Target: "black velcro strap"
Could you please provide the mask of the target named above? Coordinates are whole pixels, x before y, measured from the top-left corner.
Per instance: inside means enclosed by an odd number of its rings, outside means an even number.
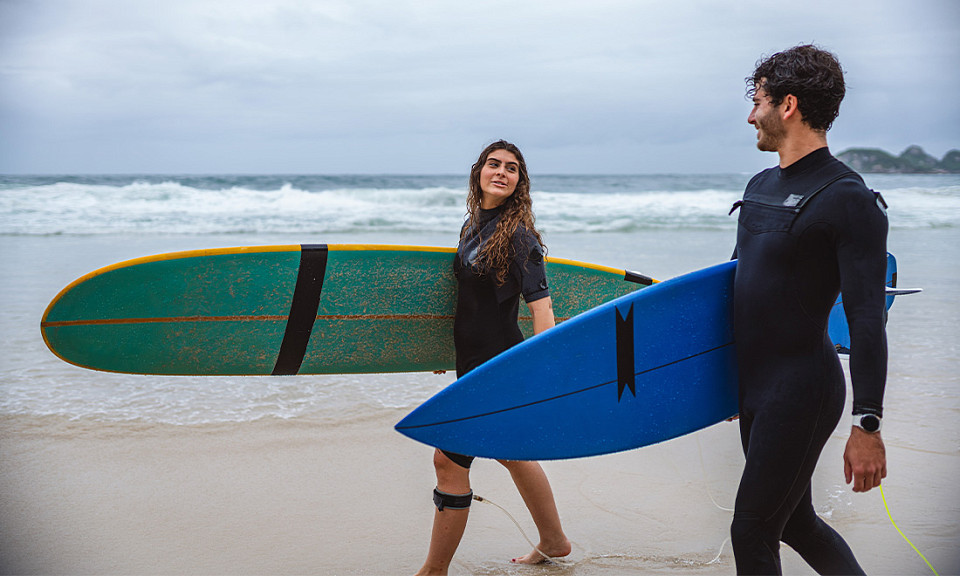
[[[470,507],[473,499],[473,490],[466,494],[460,495],[450,494],[434,489],[433,499],[438,511],[442,511],[446,508],[453,509],[466,509]]]
[[[649,277],[639,273],[626,270],[625,273],[624,280],[630,282],[637,283],[646,286],[652,285],[655,281]]]
[[[627,387],[635,398],[636,394],[635,383],[635,371],[633,305],[631,304],[626,317],[622,316],[620,310],[616,308],[616,326],[615,333],[618,385],[618,403],[621,399],[624,391]]]
[[[272,375],[294,375],[299,372],[316,318],[327,263],[328,245],[302,245],[299,271],[284,335]]]

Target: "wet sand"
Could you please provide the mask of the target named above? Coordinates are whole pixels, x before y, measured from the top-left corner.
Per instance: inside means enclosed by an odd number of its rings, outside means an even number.
[[[4,574],[413,574],[426,553],[433,511],[431,449],[398,435],[391,427],[405,412],[386,409],[376,415],[339,423],[281,420],[202,426],[181,426],[70,420],[58,417],[4,416],[0,423],[1,489],[0,555]],[[455,559],[452,574],[732,574],[735,570],[727,533],[733,501],[742,462],[736,423],[723,423],[694,434],[640,450],[592,458],[544,463],[574,549],[567,566],[513,567],[508,560],[529,550],[510,518],[490,504],[474,503],[466,535]],[[883,487],[897,523],[942,574],[960,573],[960,504],[955,482],[960,463],[955,445],[917,441],[917,426],[891,415],[885,425],[891,473]],[[869,574],[922,574],[930,572],[888,521],[879,491],[854,495],[843,482],[841,458],[846,430],[831,438],[814,480],[816,510],[845,536]],[[536,532],[504,468],[492,461],[477,461],[472,474],[474,491],[509,510],[532,539]],[[795,553],[783,548],[785,573],[812,574]],[[935,429],[921,425],[920,431],[933,440]]]

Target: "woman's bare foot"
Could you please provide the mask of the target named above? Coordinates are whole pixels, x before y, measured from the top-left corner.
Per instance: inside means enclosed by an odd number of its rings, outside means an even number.
[[[572,549],[569,540],[565,540],[553,546],[546,546],[542,544],[537,547],[531,552],[525,556],[512,559],[511,562],[519,564],[539,564],[548,561],[549,558],[561,558],[570,554]]]

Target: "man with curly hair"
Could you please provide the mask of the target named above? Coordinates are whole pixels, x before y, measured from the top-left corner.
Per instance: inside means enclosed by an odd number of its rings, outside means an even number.
[[[885,447],[879,433],[886,376],[885,287],[887,221],[883,199],[865,186],[861,177],[830,154],[825,134],[838,114],[845,90],[842,68],[833,53],[805,44],[762,59],[746,82],[754,105],[747,121],[757,129],[757,148],[778,153],[779,165],[757,174],[748,184],[739,206],[733,317],[740,375],[739,390],[740,433],[746,461],[737,496],[731,534],[739,574],[781,574],[779,543],[784,541],[820,574],[860,574],[864,573],[846,542],[814,512],[810,482],[823,447],[841,419],[846,388],[837,352],[827,333],[827,320],[833,304],[841,290],[851,334],[850,370],[853,390],[853,423],[843,459],[846,480],[857,493],[877,487],[886,473]]]

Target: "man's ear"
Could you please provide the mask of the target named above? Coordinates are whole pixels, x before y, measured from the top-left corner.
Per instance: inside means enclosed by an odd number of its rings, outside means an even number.
[[[781,104],[781,112],[783,120],[787,120],[796,115],[799,120],[800,116],[797,97],[792,94],[788,94],[783,100]]]

